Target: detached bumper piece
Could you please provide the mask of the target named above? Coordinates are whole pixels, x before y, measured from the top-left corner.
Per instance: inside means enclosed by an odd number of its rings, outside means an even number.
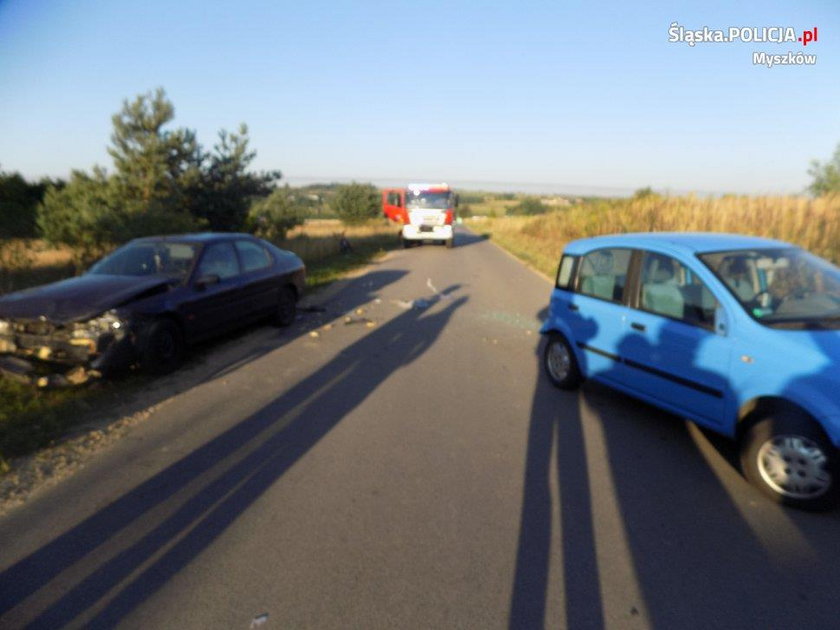
[[[47,372],[40,370],[34,363],[18,357],[8,356],[0,356],[0,374],[4,377],[19,383],[44,388],[53,388],[75,386],[81,385],[102,375],[97,371],[89,369],[79,365],[71,367],[66,372]]]

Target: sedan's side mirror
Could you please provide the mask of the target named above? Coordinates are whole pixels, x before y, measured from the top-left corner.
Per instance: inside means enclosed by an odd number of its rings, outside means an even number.
[[[198,278],[198,279],[195,283],[195,287],[200,290],[204,290],[207,286],[211,286],[220,283],[220,277],[216,274],[208,274]]]

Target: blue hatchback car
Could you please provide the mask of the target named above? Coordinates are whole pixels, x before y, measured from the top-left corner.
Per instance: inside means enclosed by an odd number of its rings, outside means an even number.
[[[543,355],[544,368],[553,385],[563,389],[576,388],[585,377],[593,379],[739,441],[743,475],[774,501],[813,511],[835,506],[840,496],[840,470],[837,450],[840,445],[840,268],[788,243],[763,238],[711,233],[650,233],[594,237],[568,243],[560,261],[548,317],[541,330],[547,338]]]

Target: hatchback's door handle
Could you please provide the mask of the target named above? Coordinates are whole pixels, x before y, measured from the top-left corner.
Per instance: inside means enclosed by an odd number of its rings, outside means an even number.
[[[643,332],[646,330],[646,326],[642,324],[634,322],[632,323],[631,324],[631,328],[638,331]]]
[[[569,310],[575,311],[579,311],[579,306],[578,306],[574,304],[569,304],[568,307]]]

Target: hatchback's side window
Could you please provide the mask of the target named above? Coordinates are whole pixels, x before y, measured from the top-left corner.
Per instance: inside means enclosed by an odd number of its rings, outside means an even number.
[[[569,255],[564,255],[561,260],[556,279],[556,288],[563,289],[567,289],[571,288],[571,283],[573,276],[574,267],[577,257]]]
[[[198,277],[210,275],[217,275],[221,281],[238,275],[239,269],[237,257],[232,244],[228,242],[210,244],[204,251],[199,267]]]
[[[646,251],[642,257],[640,307],[648,311],[684,321],[688,323],[709,328],[713,326],[717,302],[712,293],[690,269],[674,258],[661,254]]]
[[[593,251],[581,258],[578,274],[578,292],[586,295],[617,302],[622,302],[632,252],[630,249],[604,249]]]
[[[268,253],[259,245],[252,241],[236,241],[236,246],[244,272],[248,272],[266,268],[270,265],[270,261]]]

